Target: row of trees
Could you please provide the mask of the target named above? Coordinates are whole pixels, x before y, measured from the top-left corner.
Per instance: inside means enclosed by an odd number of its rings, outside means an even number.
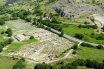
[[[89,29],[90,28],[97,29],[97,26],[95,25],[83,25],[81,24],[77,27],[82,28],[88,28]]]
[[[38,19],[34,18],[33,26],[34,25],[35,25],[39,27],[44,27],[45,24],[47,27],[50,27],[60,31],[62,31],[62,28],[60,24],[59,26],[59,22],[55,19],[56,20],[52,19],[51,21],[49,20],[42,20],[42,18]]]
[[[36,69],[77,69],[77,66],[84,66],[89,68],[100,69],[104,69],[104,61],[101,63],[98,62],[94,60],[88,60],[90,59],[85,60],[81,59],[78,59],[72,62],[73,63],[68,63],[64,64],[62,63],[54,65],[44,64],[46,63],[38,64],[33,68]]]
[[[92,60],[88,59],[87,60],[79,59],[73,62],[72,63],[73,66],[85,66],[89,68],[100,69],[104,69],[104,61],[102,61],[102,63],[97,62],[96,60]]]
[[[81,46],[87,47],[91,47],[99,49],[104,49],[104,46],[100,45],[96,46],[90,45],[92,44],[84,43],[85,42],[81,43]]]

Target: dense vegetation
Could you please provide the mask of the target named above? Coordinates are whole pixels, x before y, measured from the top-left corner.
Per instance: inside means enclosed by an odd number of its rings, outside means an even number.
[[[54,65],[44,64],[46,63],[38,64],[33,68],[36,69],[77,69],[77,66],[85,66],[89,68],[102,69],[104,69],[104,61],[103,61],[100,63],[94,60],[88,60],[90,59],[85,60],[81,59],[78,59],[76,60],[71,63],[64,64],[62,63]],[[59,66],[58,67],[58,65],[59,65]]]
[[[5,42],[0,42],[0,53],[2,51],[5,46],[12,43],[13,41],[13,39],[9,38],[10,39],[3,41]]]
[[[14,65],[12,69],[25,69],[26,65],[25,67],[25,59],[23,58],[19,60],[18,60],[15,65]]]

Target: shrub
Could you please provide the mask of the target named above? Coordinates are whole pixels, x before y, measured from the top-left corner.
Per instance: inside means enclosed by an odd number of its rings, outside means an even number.
[[[11,44],[13,41],[14,40],[10,38],[7,40],[7,44]]]
[[[61,69],[77,69],[77,66],[74,66],[70,64],[67,64],[63,66],[62,65]]]
[[[97,49],[103,49],[104,47],[101,45],[96,46]]]
[[[72,54],[76,54],[77,53],[75,49],[72,53]]]
[[[30,18],[26,18],[24,19],[28,22],[31,22],[32,19]]]
[[[84,43],[81,43],[81,46],[86,47],[95,47],[93,45],[86,43],[82,42]]]
[[[91,68],[95,68],[96,66],[96,64],[98,64],[95,60],[91,60],[87,59],[86,62],[86,66]]]
[[[82,59],[79,59],[73,62],[72,63],[73,66],[85,66],[86,65],[86,61]]]
[[[33,68],[36,69],[51,69],[51,65],[50,65],[43,63],[42,64],[38,64]]]
[[[4,34],[5,32],[6,31],[2,31],[1,34]]]
[[[13,67],[13,69],[25,69],[25,61],[22,59],[21,59],[18,61],[17,62]]]
[[[85,36],[82,34],[77,33],[76,35],[75,33],[75,37],[79,39],[81,39]]]
[[[101,36],[96,37],[96,40],[104,40],[104,36],[100,35]]]
[[[5,23],[5,21],[1,19],[0,20],[0,25],[4,25]]]
[[[13,42],[13,38],[12,40],[11,38],[3,42],[0,42],[0,53],[2,51],[5,46],[12,43]]]
[[[30,36],[30,39],[34,39],[34,36]]]
[[[61,38],[64,34],[63,30],[60,35],[59,33],[59,35]]]
[[[81,24],[77,27],[82,28],[88,28],[89,29],[90,28],[97,29],[97,26],[95,25],[81,25]]]
[[[0,45],[0,52],[2,52],[3,48],[3,47],[4,46]]]
[[[77,44],[73,44],[75,45],[71,48],[74,49],[78,49],[78,45]]]
[[[8,28],[6,32],[7,35],[8,33],[8,37],[11,37],[12,35],[12,29],[10,28]]]
[[[11,20],[17,20],[19,18],[17,17],[11,17]]]

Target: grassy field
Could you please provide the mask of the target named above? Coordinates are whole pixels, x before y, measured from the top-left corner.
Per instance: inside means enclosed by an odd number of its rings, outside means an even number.
[[[77,33],[88,34],[95,32],[94,31],[94,29],[81,28],[76,27],[78,26],[73,25],[69,25],[68,27],[63,28],[64,32],[69,35],[73,36]]]
[[[0,69],[12,69],[14,64],[19,60],[17,59],[13,60],[13,59],[8,57],[0,56]],[[31,69],[31,65],[30,67],[26,62],[26,69]]]
[[[10,58],[6,57],[4,57],[0,56],[0,69],[12,69],[13,65],[18,61],[16,60],[14,60]]]
[[[84,47],[80,46],[81,47],[77,50],[77,54],[78,58],[85,59],[90,59],[95,60],[101,62],[103,59],[104,61],[104,50],[101,50],[93,48]]]
[[[85,37],[81,40],[89,41],[87,42],[92,42],[100,44],[104,44],[104,40],[96,40],[96,36],[100,36],[93,30],[95,29],[89,28],[90,29],[86,28],[79,28],[75,25],[69,25],[68,27],[64,27],[63,29],[65,34],[72,35],[70,36],[75,36],[76,33],[83,34],[84,36]],[[96,34],[92,37],[91,34],[94,33]],[[102,36],[103,36],[103,35],[102,34]]]

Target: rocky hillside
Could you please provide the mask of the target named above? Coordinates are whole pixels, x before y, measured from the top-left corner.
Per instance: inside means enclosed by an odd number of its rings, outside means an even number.
[[[92,2],[90,1],[89,2],[87,0],[60,0],[60,1],[53,5],[53,7],[52,7],[56,12],[59,13],[62,17],[65,17],[65,18],[77,18],[86,14],[102,14],[102,10],[101,7],[98,5],[96,5],[94,1],[92,1]],[[91,2],[91,3],[90,2]]]

